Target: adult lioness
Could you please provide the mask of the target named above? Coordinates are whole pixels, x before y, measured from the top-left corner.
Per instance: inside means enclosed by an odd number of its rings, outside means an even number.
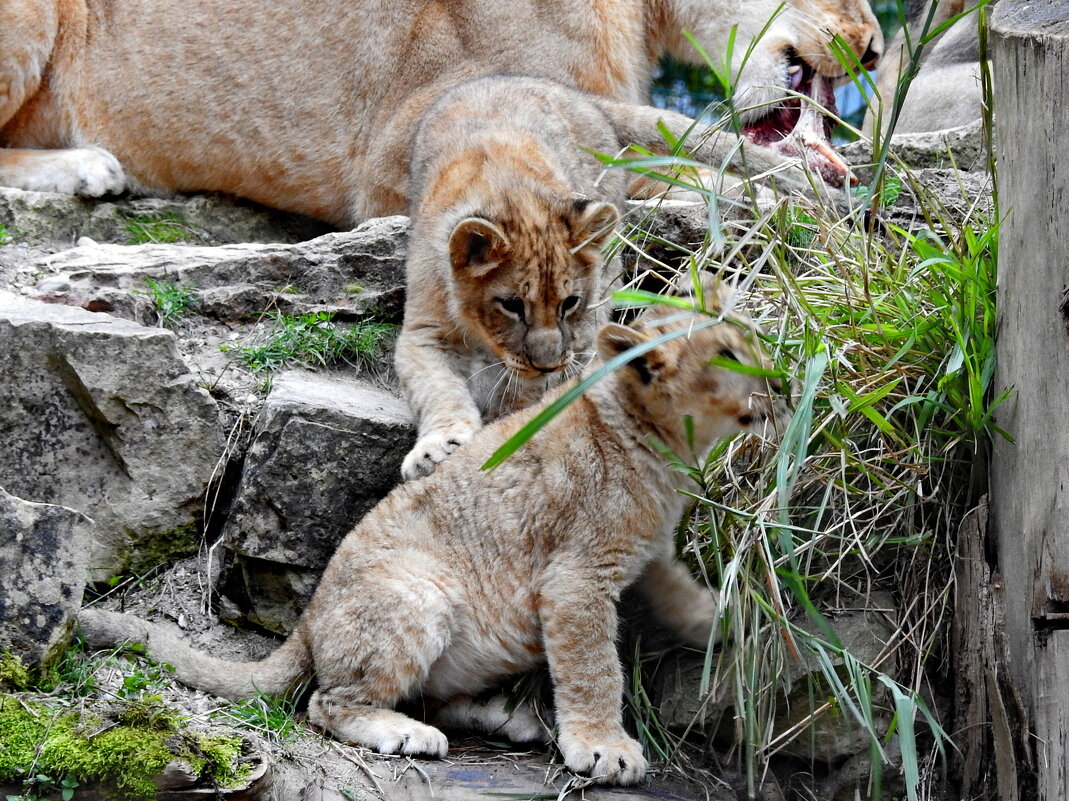
[[[836,77],[843,72],[827,47],[832,34],[839,34],[864,62],[876,63],[883,41],[866,0],[793,0],[777,15],[781,0],[437,0],[272,0],[208,0],[178,5],[150,0],[0,0],[0,147],[0,185],[97,195],[132,187],[172,191],[218,190],[347,226],[364,217],[405,212],[407,154],[417,120],[443,88],[463,79],[501,71],[545,77],[617,100],[638,103],[645,99],[653,65],[665,50],[690,61],[698,56],[681,32],[690,30],[712,58],[723,63],[733,27],[732,67],[739,75],[737,96],[742,106],[758,106],[745,115],[754,132],[786,123],[765,104],[782,98],[786,88],[807,89],[815,76]],[[784,160],[776,153],[754,147],[752,156],[761,168]]]
[[[669,469],[657,448],[667,446],[679,453],[706,452],[721,437],[763,425],[782,410],[777,383],[709,363],[717,355],[751,366],[765,364],[746,322],[672,309],[647,316],[642,327],[605,326],[598,334],[598,352],[608,360],[640,344],[650,349],[595,385],[510,459],[490,473],[478,469],[497,447],[539,411],[532,407],[491,424],[426,478],[401,485],[366,516],[340,544],[295,631],[275,653],[258,663],[229,663],[195,651],[164,628],[114,613],[83,609],[79,617],[88,643],[97,647],[128,639],[147,642],[150,654],[174,666],[179,681],[228,697],[285,693],[298,677],[314,675],[317,687],[309,702],[309,718],[338,737],[384,752],[445,756],[449,743],[439,730],[393,710],[400,699],[420,697],[445,701],[444,720],[477,725],[515,739],[537,738],[541,730],[520,714],[511,718],[503,704],[476,705],[471,696],[547,659],[553,680],[558,742],[568,768],[608,783],[631,783],[643,777],[646,765],[641,746],[625,732],[621,721],[622,677],[616,646],[616,603],[623,589],[637,580],[657,612],[690,642],[705,648],[714,634],[717,606],[712,593],[697,584],[674,556],[674,530],[688,499],[678,491],[691,482],[685,473]],[[653,347],[652,338],[670,332],[676,336]],[[706,303],[715,306],[714,292],[705,290]]]

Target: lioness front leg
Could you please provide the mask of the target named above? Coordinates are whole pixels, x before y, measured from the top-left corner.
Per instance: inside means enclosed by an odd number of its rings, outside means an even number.
[[[98,197],[122,192],[126,186],[125,174],[117,159],[108,151],[95,147],[54,150],[0,149],[0,185],[31,191],[49,192],[90,197]]]
[[[438,464],[454,451],[469,441],[482,426],[482,418],[464,378],[455,371],[434,334],[428,330],[406,327],[398,338],[395,360],[397,373],[418,422],[418,441],[402,463],[402,477],[407,480],[430,474]]]
[[[623,683],[622,673],[616,649],[617,615],[612,585],[581,567],[555,566],[541,593],[539,611],[546,651],[553,682],[559,746],[568,769],[603,783],[627,785],[635,783],[645,775],[647,764],[640,744],[623,730],[621,710]]]
[[[0,1],[0,130],[6,129],[7,144],[17,144],[20,125],[19,112],[32,101],[41,89],[45,72],[55,57],[54,51],[59,30],[66,22],[60,15],[66,11],[66,4],[57,4],[56,0]],[[127,183],[117,158],[96,146],[60,150],[0,148],[0,185],[28,190],[92,196],[121,192]],[[76,35],[68,29],[68,37]]]

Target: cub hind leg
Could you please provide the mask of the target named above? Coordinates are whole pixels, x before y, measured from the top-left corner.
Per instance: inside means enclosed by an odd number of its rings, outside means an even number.
[[[74,15],[86,12],[75,3],[60,4],[55,0],[0,0],[0,144],[33,144],[56,139],[65,126],[62,120],[54,118],[56,111],[42,111],[38,92],[47,89],[46,70],[55,71],[62,55],[56,52],[61,26],[74,27],[74,20],[61,18],[61,14]],[[0,185],[29,190],[93,196],[122,192],[126,185],[126,178],[118,160],[109,152],[97,147],[47,150],[3,147],[0,151]],[[69,31],[67,46],[79,38]],[[45,125],[49,130],[36,130]]]
[[[380,753],[445,757],[449,740],[438,730],[392,709],[399,701],[414,696],[425,683],[431,668],[449,644],[453,612],[451,603],[440,588],[429,579],[383,573],[375,577],[353,576],[347,585],[344,598],[336,604],[327,596],[319,606],[323,613],[309,623],[318,689],[309,699],[309,719],[341,740],[363,745]]]
[[[436,715],[436,722],[443,726],[480,731],[488,734],[503,736],[515,743],[547,743],[550,739],[552,720],[543,721],[529,701],[521,701],[512,706],[505,694],[498,694],[485,699],[478,699],[467,696],[458,696],[441,708]]]

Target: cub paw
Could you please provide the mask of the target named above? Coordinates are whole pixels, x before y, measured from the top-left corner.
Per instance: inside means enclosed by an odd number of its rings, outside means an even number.
[[[117,159],[108,151],[95,147],[88,147],[64,150],[35,152],[32,162],[23,165],[21,180],[17,181],[22,189],[33,191],[49,192],[88,197],[98,197],[122,192],[126,187],[126,176]]]
[[[616,735],[607,737],[590,737],[571,735],[562,732],[557,740],[567,767],[576,774],[588,777],[600,783],[607,784],[627,785],[636,783],[646,774],[647,765],[640,744],[620,730]]]
[[[402,476],[404,480],[410,480],[431,474],[436,466],[450,454],[471,440],[478,429],[467,424],[454,424],[450,427],[431,431],[420,438],[413,449],[405,458],[402,465]]]
[[[413,720],[402,723],[381,723],[372,727],[368,745],[380,754],[396,754],[442,758],[448,753],[448,740],[444,734],[436,728]]]

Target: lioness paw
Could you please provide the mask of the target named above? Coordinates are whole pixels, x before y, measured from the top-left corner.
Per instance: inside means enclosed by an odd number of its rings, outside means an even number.
[[[19,151],[20,155],[17,164],[7,165],[6,173],[10,171],[10,184],[25,190],[94,197],[120,193],[126,188],[126,176],[116,157],[106,150],[96,147],[86,147],[63,150]]]
[[[648,767],[639,743],[621,731],[613,737],[587,737],[571,735],[562,732],[557,740],[567,767],[576,774],[586,776],[600,783],[624,785],[634,784],[643,778]]]
[[[465,424],[453,424],[447,428],[434,430],[420,438],[413,449],[405,458],[402,465],[402,477],[407,481],[430,474],[440,462],[457,449],[471,440],[478,428]]]

